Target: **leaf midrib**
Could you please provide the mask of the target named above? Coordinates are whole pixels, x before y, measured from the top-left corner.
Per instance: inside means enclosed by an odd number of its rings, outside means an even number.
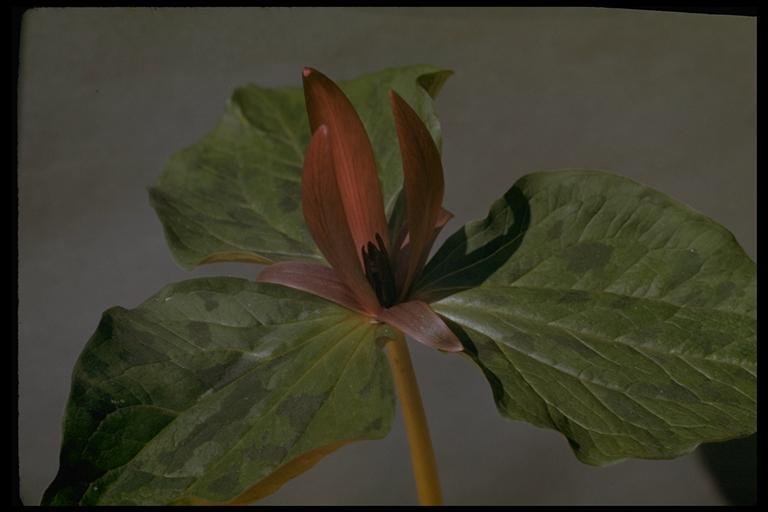
[[[608,295],[620,298],[627,298],[639,302],[645,301],[675,308],[679,310],[687,309],[688,310],[704,312],[715,311],[719,313],[736,317],[740,320],[747,321],[755,321],[756,318],[741,312],[725,310],[711,307],[704,307],[671,302],[662,298],[645,296],[641,297],[630,295],[621,294],[604,290],[595,290],[572,288],[562,288],[537,286],[523,286],[512,284],[489,283],[485,282],[481,286],[464,288],[452,295],[435,302],[438,305],[447,305],[451,303],[456,302],[460,299],[456,294],[466,291],[488,289],[515,289],[564,293],[573,292],[596,295]]]
[[[454,300],[438,303],[439,308],[453,309],[459,312],[459,318],[461,309],[472,309],[484,312],[493,312],[515,317],[528,323],[545,325],[549,328],[558,330],[572,336],[571,329],[562,326],[545,323],[510,309],[500,310],[486,305],[482,307],[466,302],[459,302],[452,296]],[[642,348],[667,356],[687,357],[694,360],[699,360],[732,366],[742,369],[746,366],[755,367],[748,362],[736,362],[722,359],[710,358],[693,354],[676,354],[668,352],[655,345],[642,345]],[[596,334],[572,328],[573,332],[592,338],[601,343],[607,344],[616,343],[633,348],[637,347],[618,338],[608,339]],[[540,288],[508,286],[499,285],[498,288],[525,288],[533,290],[562,291],[561,292],[574,291],[569,289]],[[722,313],[731,314],[750,320],[750,318],[734,313],[717,310]],[[663,302],[669,305],[678,307],[678,311],[689,306],[678,306],[674,304]],[[585,292],[589,293],[611,293],[609,292]],[[621,297],[627,297],[622,295],[612,294]],[[636,299],[640,301],[649,299]],[[707,310],[701,307],[701,311]]]
[[[581,383],[586,390],[590,392],[605,409],[618,419],[631,424],[639,429],[649,431],[665,431],[665,428],[654,428],[636,424],[620,416],[615,412],[586,385],[587,383],[625,396],[671,427],[685,429],[696,429],[706,425],[672,425],[668,421],[652,411],[638,401],[629,393],[625,390],[613,387],[603,382],[590,380],[568,371],[545,360],[541,360],[517,347],[501,343],[486,333],[473,327],[468,328],[481,333],[490,339],[502,355],[540,399],[551,406],[583,428],[599,433],[605,433],[591,427],[587,427],[578,422],[559,407],[547,400],[534,385],[529,382],[525,375],[509,357],[505,352],[505,348],[514,351],[531,360],[548,368],[559,372],[572,378]],[[652,397],[639,397],[648,399],[664,401],[684,407],[681,403],[665,397],[654,396]],[[725,415],[733,418],[730,414],[721,409],[716,402],[702,401],[718,410]],[[487,313],[503,323],[513,326],[520,330],[519,324],[511,324],[493,313]],[[750,400],[754,403],[752,399],[733,386],[727,386]],[[683,385],[673,379],[674,381],[696,396],[695,392],[687,386]],[[750,411],[736,404],[729,404],[739,409]],[[556,326],[554,327],[572,335],[569,331]],[[659,367],[667,373],[666,369],[655,363]],[[574,337],[579,341],[579,337]],[[725,383],[717,381],[724,385]],[[711,380],[715,380],[708,376]]]

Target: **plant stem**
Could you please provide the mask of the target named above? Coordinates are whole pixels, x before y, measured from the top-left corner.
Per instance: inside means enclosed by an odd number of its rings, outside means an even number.
[[[397,394],[400,402],[410,449],[412,466],[417,489],[418,498],[421,505],[442,505],[442,499],[435,458],[418,385],[407,346],[403,335],[400,333],[388,340],[385,346]]]

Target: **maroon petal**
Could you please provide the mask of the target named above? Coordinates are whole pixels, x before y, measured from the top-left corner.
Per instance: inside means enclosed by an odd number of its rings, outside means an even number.
[[[450,352],[458,352],[463,350],[462,344],[441,318],[426,303],[419,301],[409,301],[394,306],[379,313],[377,319],[399,329],[419,342],[431,347]]]
[[[368,314],[348,287],[339,278],[333,269],[319,264],[303,262],[279,262],[266,267],[261,272],[255,281],[260,282],[277,284],[304,291],[323,298],[351,310],[364,314]]]
[[[406,227],[401,232],[397,239],[401,242],[395,257],[395,276],[398,286],[402,287],[405,280],[405,272],[410,256],[410,238]],[[447,222],[454,216],[451,212],[443,208],[441,208],[430,238],[428,246],[431,248],[438,235]]]
[[[341,281],[345,283],[365,310],[373,314],[380,310],[379,302],[364,275],[357,250],[350,231],[333,169],[334,163],[328,129],[323,124],[315,131],[306,153],[302,181],[302,208],[307,227],[322,253],[333,268]]]
[[[443,208],[441,208],[436,221],[434,228],[431,233],[428,245],[429,250],[433,245],[438,235],[444,226],[452,219],[454,215],[449,211]]]
[[[443,171],[439,152],[427,128],[413,109],[394,91],[389,91],[400,147],[403,165],[406,206],[406,215],[410,246],[407,263],[401,288],[403,294],[401,298],[406,295],[412,282],[425,263],[431,247],[432,234],[440,214],[444,188]]]
[[[323,74],[311,68],[304,68],[303,76],[305,98],[311,128],[313,132],[321,125],[326,125],[330,133],[331,146],[334,162],[334,169],[342,203],[346,212],[347,221],[357,251],[375,239],[376,233],[381,236],[387,248],[389,248],[389,235],[379,180],[372,147],[364,127],[352,104],[337,85]]]

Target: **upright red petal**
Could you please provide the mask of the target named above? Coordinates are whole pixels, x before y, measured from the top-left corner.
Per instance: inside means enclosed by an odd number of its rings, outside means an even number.
[[[453,213],[441,207],[437,217],[436,222],[434,228],[431,233],[428,245],[428,252],[433,245],[438,235],[442,229],[453,217]]]
[[[401,299],[407,294],[412,282],[425,263],[434,240],[432,236],[440,214],[444,188],[443,171],[439,152],[428,130],[416,113],[396,92],[390,90],[390,95],[403,163],[404,181],[404,188],[406,200],[406,216],[410,246],[406,270],[397,273],[405,276],[403,282],[399,283],[402,291]]]
[[[342,203],[334,171],[334,160],[331,148],[330,133],[325,125],[321,125],[315,132],[311,140],[305,157],[302,181],[302,208],[306,224],[310,233],[321,251],[339,277],[350,289],[366,312],[375,313],[381,309],[378,300],[363,273],[358,254],[347,221],[347,216]]]
[[[381,189],[372,146],[363,125],[352,104],[337,85],[321,73],[311,68],[305,68],[303,73],[304,91],[310,126],[313,132],[321,125],[326,125],[329,131],[337,181],[347,220],[357,253],[370,241],[374,240],[376,233],[380,235],[388,249],[389,239]]]
[[[408,232],[407,227],[403,227],[395,239],[399,242],[399,247],[397,246],[398,242],[395,242],[397,251],[393,257],[395,272],[395,278],[397,283],[403,283],[405,280],[405,275],[410,257],[410,238]],[[447,222],[453,218],[453,214],[449,211],[441,207],[439,214],[428,243],[428,247],[431,248],[438,235]]]

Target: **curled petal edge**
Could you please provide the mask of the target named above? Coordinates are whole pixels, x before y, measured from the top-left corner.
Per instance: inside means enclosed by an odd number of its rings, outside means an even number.
[[[394,256],[395,260],[396,278],[398,285],[403,286],[405,279],[405,274],[410,256],[410,237],[406,227],[403,227],[398,238],[398,250]],[[434,228],[431,233],[428,246],[431,248],[441,230],[454,215],[448,210],[441,208],[436,221]],[[409,289],[406,293],[411,291]]]

